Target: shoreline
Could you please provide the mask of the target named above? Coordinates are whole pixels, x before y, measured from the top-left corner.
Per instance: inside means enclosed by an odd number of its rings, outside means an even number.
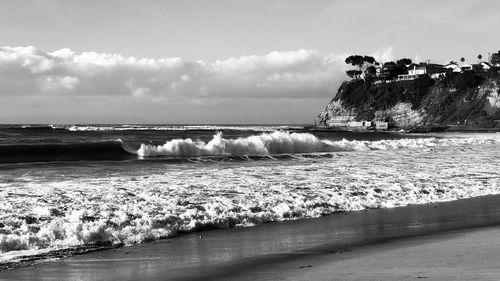
[[[265,278],[286,276],[290,271],[289,265],[300,265],[307,269],[311,262],[328,263],[333,253],[334,261],[344,260],[352,254],[352,249],[378,247],[400,241],[403,246],[416,237],[432,236],[436,234],[446,236],[445,232],[500,225],[500,195],[486,196],[447,202],[383,209],[374,209],[350,213],[340,213],[319,218],[266,224],[248,228],[238,228],[208,231],[188,234],[174,238],[126,247],[100,251],[48,261],[31,266],[0,272],[0,279],[5,278],[9,280],[67,280],[71,279],[98,280],[159,280],[186,280],[253,279],[272,280]]]

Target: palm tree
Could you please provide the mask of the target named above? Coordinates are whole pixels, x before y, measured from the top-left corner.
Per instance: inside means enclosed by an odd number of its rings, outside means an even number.
[[[463,56],[460,60],[463,65],[465,61],[465,59]]]
[[[479,61],[480,63],[482,59],[482,55],[480,53],[478,56]]]

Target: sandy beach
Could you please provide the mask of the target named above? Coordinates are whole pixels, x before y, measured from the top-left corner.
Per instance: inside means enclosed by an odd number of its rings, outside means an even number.
[[[285,264],[258,274],[258,278],[249,277],[248,280],[500,280],[500,271],[498,258],[500,247],[500,227],[494,227],[454,231],[450,231],[445,233],[397,240],[382,244],[357,248],[338,254],[325,255],[307,260]],[[228,280],[235,280],[238,278],[232,278]]]
[[[1,272],[0,279],[5,280],[412,280],[417,279],[438,280],[497,280],[500,275],[497,265],[500,242],[497,238],[500,233],[500,208],[498,204],[500,196],[496,195],[440,203],[330,215],[322,218],[261,225],[256,227],[219,230],[188,234],[175,238],[139,245],[96,252],[38,263],[27,267]]]

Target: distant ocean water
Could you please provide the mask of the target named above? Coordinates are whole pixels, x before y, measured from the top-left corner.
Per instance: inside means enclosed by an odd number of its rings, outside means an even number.
[[[12,263],[53,256],[62,251],[66,254],[94,249],[126,245],[171,237],[181,233],[208,229],[255,225],[267,222],[316,217],[336,212],[355,211],[371,208],[384,208],[449,200],[500,193],[500,133],[470,133],[412,134],[381,132],[328,132],[307,130],[299,125],[246,125],[238,126],[205,125],[0,125],[0,263]]]

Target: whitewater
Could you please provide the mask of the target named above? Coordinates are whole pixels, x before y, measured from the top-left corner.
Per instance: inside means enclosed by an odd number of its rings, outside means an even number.
[[[268,222],[312,218],[339,212],[350,212],[373,208],[386,208],[451,200],[500,193],[500,135],[493,133],[465,133],[422,135],[383,133],[314,132],[287,126],[203,127],[191,127],[151,126],[127,127],[123,130],[116,130],[121,126],[80,126],[80,131],[68,126],[37,127],[33,126],[0,128],[0,251],[0,263],[7,264],[91,250],[128,245],[172,237],[181,233],[220,228],[247,227]],[[23,135],[23,142],[14,142]]]

